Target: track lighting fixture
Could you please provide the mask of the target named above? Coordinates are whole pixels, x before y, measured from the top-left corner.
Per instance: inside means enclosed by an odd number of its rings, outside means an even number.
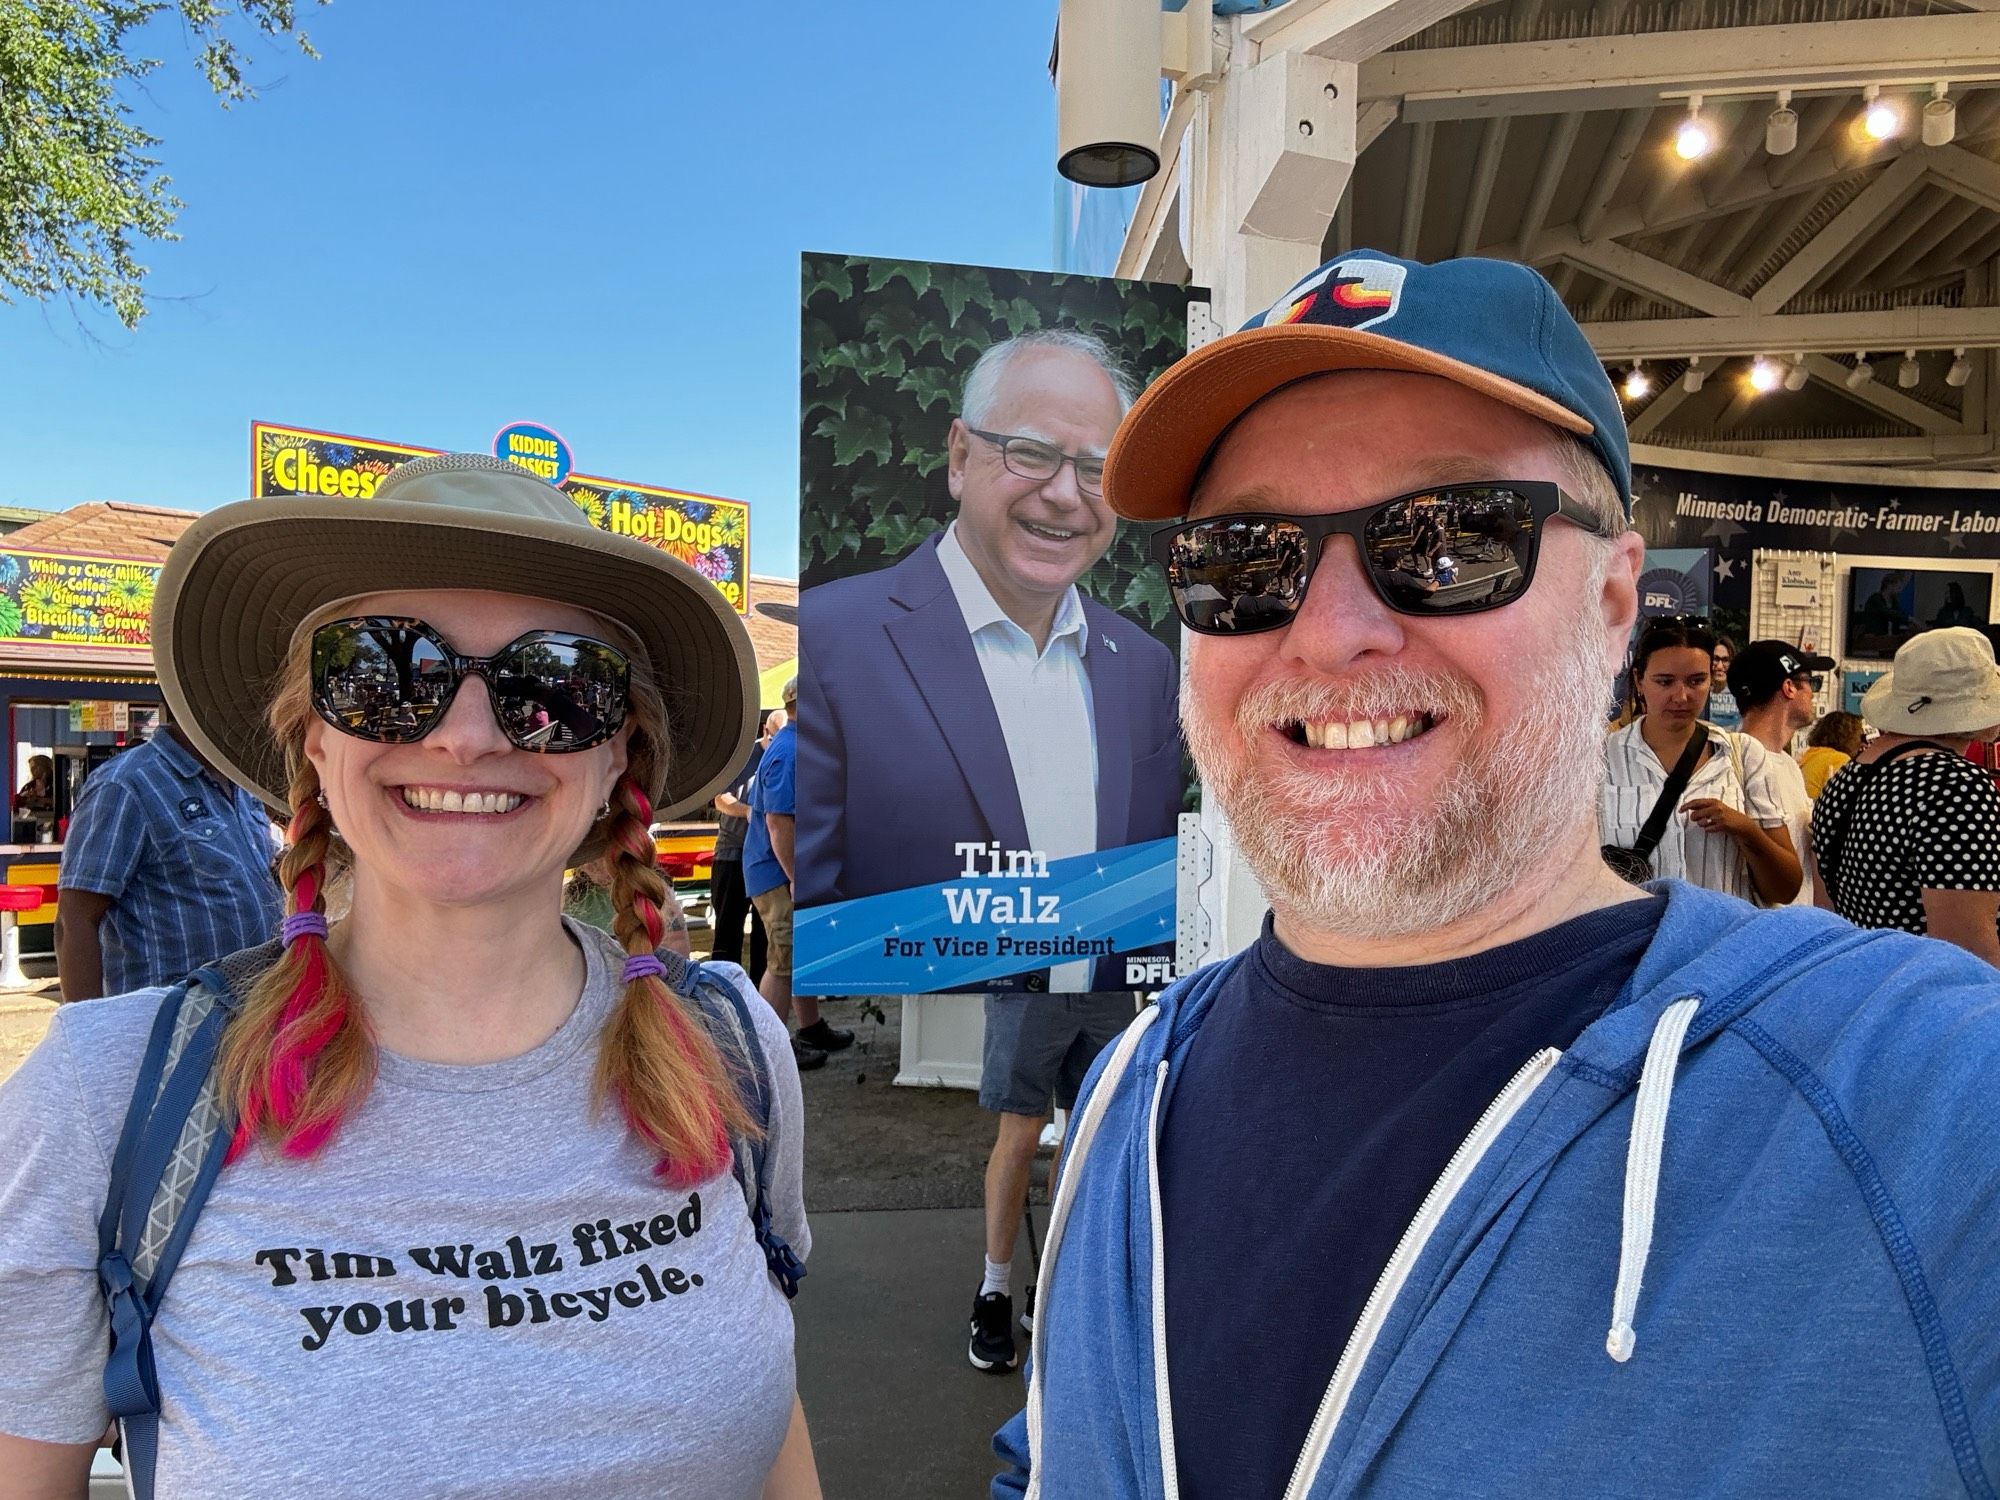
[[[1766,151],[1772,155],[1786,155],[1796,148],[1798,133],[1798,114],[1790,108],[1791,89],[1779,89],[1777,97],[1777,106],[1767,118],[1766,135]]]
[[[1695,94],[1689,97],[1687,115],[1677,130],[1674,145],[1677,155],[1685,161],[1694,161],[1710,153],[1715,146],[1715,130],[1701,115],[1701,95]]]
[[[1933,86],[1932,98],[1923,106],[1921,122],[1921,138],[1924,146],[1939,147],[1952,143],[1955,132],[1955,103],[1948,97],[1949,85],[1940,81]]]

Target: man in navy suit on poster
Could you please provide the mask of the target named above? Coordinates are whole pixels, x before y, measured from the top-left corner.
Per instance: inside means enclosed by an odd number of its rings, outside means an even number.
[[[1077,331],[1047,330],[993,346],[970,371],[948,441],[948,486],[958,508],[955,521],[890,568],[808,589],[801,597],[800,789],[797,805],[797,901],[802,907],[947,881],[965,868],[955,845],[972,840],[1056,860],[1173,835],[1182,791],[1176,664],[1165,646],[1075,586],[1112,544],[1116,519],[1102,497],[1103,457],[1134,390],[1103,342]],[[968,1326],[968,1361],[985,1372],[1017,1367],[1010,1270],[1043,1120],[1050,1106],[1071,1107],[1089,1064],[1132,1018],[1122,954],[990,983],[985,1005],[980,1104],[1000,1117],[984,1180],[984,1266]]]
[[[797,903],[809,906],[946,881],[963,872],[959,843],[976,840],[1057,859],[1172,836],[1183,793],[1174,658],[1153,636],[1078,591],[1077,582],[1109,548],[1117,521],[1102,497],[1102,457],[1134,390],[1105,344],[1087,333],[1056,329],[1025,334],[987,349],[968,376],[948,440],[948,487],[958,506],[956,520],[891,567],[806,590],[800,605],[802,651]],[[1121,958],[1058,965],[1015,986],[1065,991],[1126,988]]]

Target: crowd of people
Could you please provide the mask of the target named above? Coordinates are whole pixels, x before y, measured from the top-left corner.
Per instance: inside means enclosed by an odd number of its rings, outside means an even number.
[[[1940,626],[1911,638],[1867,694],[1863,714],[1815,711],[1833,660],[1775,640],[1754,641],[1725,659],[1725,643],[1699,618],[1665,618],[1646,623],[1637,636],[1629,675],[1633,713],[1607,736],[1599,822],[1606,860],[1631,879],[1678,878],[1764,905],[1817,904],[1864,928],[1893,928],[1950,941],[2000,965],[2000,791],[1988,766],[2000,726],[1992,641],[1983,630]],[[1718,727],[1702,711],[1724,670],[1741,728]]]
[[[1909,640],[1861,706],[1874,737],[1816,707],[1829,661],[1772,640],[1745,643],[1722,672],[1742,725],[1712,721],[1720,641],[1697,619],[1647,622],[1630,657],[1631,717],[1607,735],[1601,697],[1637,626],[1642,549],[1619,402],[1582,330],[1536,273],[1487,260],[1419,264],[1357,251],[1172,368],[1134,401],[1074,342],[1014,350],[1086,387],[1109,451],[1010,452],[1022,434],[953,424],[954,528],[902,575],[834,598],[858,619],[919,576],[977,670],[1006,665],[969,606],[1010,508],[1057,493],[1089,542],[1034,575],[1040,652],[1087,611],[1075,582],[1119,516],[1164,522],[1167,594],[1190,631],[1178,727],[1270,905],[1258,939],[1159,994],[989,995],[983,1105],[999,1114],[969,1355],[981,1369],[1027,1368],[1023,1411],[998,1434],[994,1496],[1562,1495],[1989,1494],[2000,1471],[2000,1124],[1987,1104],[2000,1058],[2000,793],[1972,749],[2000,732],[2000,666],[1979,630],[1942,627]],[[880,769],[835,682],[791,689],[757,756],[756,669],[743,623],[699,574],[643,542],[597,531],[560,492],[496,458],[437,454],[393,471],[370,504],[310,516],[291,501],[245,501],[195,522],[160,577],[153,638],[172,725],[85,784],[62,877],[64,984],[83,994],[0,1091],[0,1495],[76,1497],[114,1416],[135,1495],[470,1493],[809,1500],[820,1488],[795,1369],[791,1304],[807,1259],[801,1074],[850,1041],[792,989],[792,911],[815,846],[863,888],[878,829],[833,828],[797,793],[798,736],[833,737],[858,788]],[[708,806],[743,824],[736,879],[766,934],[762,974],[691,958],[649,832],[656,818]],[[1414,494],[1434,495],[1505,560],[1477,598],[1404,586],[1408,547],[1371,546]],[[437,644],[434,693],[384,714],[333,666],[385,618]],[[1028,1320],[1015,1322],[1009,1264],[1041,1120],[1051,1103],[1074,1106]],[[910,728],[878,797],[915,810]],[[1004,360],[977,405],[1024,427]],[[556,692],[570,700],[560,738],[521,712]],[[1171,687],[1147,660],[1133,701],[1169,712]],[[274,522],[323,543],[272,552]],[[922,722],[917,686],[889,728]],[[289,813],[276,849],[262,807]]]

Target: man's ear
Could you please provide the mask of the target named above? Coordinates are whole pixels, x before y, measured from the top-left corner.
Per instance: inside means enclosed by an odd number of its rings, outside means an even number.
[[[1607,671],[1615,677],[1623,663],[1638,619],[1638,579],[1644,564],[1644,543],[1637,532],[1628,531],[1607,542],[1613,551],[1600,591],[1599,606],[1606,635]],[[1636,687],[1637,671],[1632,675]]]
[[[950,495],[956,500],[962,498],[962,488],[965,470],[970,454],[970,431],[962,418],[953,418],[947,437],[947,482]]]

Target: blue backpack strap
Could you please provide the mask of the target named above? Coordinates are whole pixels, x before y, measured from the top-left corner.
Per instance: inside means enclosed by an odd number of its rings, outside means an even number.
[[[236,1008],[236,990],[217,967],[200,970],[163,996],[113,1157],[106,1202],[99,1220],[99,1284],[109,1315],[111,1344],[104,1375],[106,1405],[122,1426],[124,1465],[135,1500],[150,1500],[157,1457],[160,1399],[150,1340],[151,1325],[226,1152],[232,1130],[219,1101],[213,1069],[225,1024]],[[270,961],[263,950],[254,950],[257,973]]]
[[[735,1174],[742,1189],[754,1231],[771,1274],[788,1298],[794,1297],[807,1269],[773,1225],[769,1204],[766,1141],[773,1109],[769,1065],[757,1037],[755,1022],[740,991],[725,979],[708,971],[701,962],[664,951],[658,955],[666,969],[666,982],[676,993],[694,1004],[712,1038],[722,1047],[726,1058],[742,1063],[739,1089],[760,1133],[752,1140],[732,1139]]]

